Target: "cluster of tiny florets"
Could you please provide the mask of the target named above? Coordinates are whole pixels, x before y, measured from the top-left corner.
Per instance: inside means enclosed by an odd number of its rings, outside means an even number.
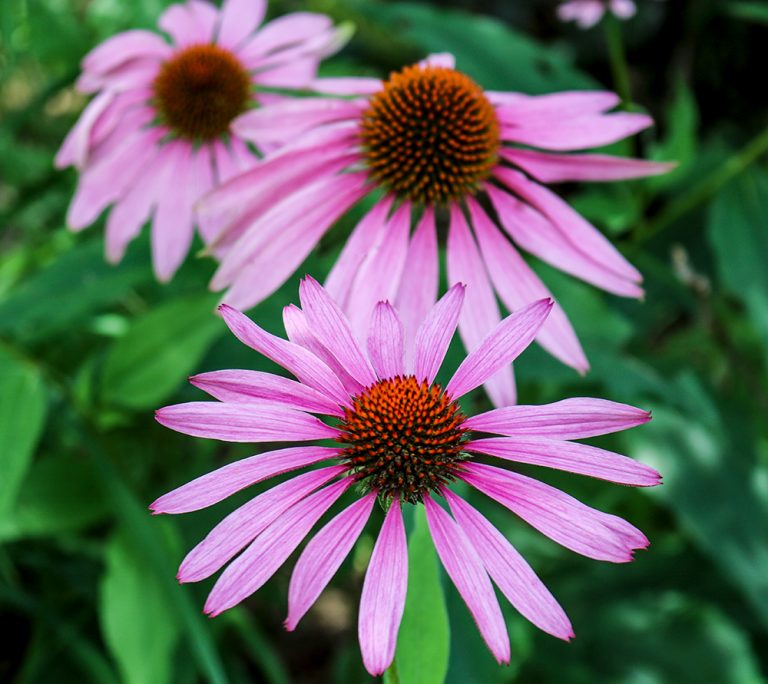
[[[368,489],[376,491],[384,498],[396,498],[416,504],[430,491],[437,492],[441,486],[453,480],[460,466],[465,429],[461,428],[464,418],[457,403],[449,398],[439,385],[416,381],[414,376],[399,377],[378,381],[355,397],[340,423],[338,440],[346,445],[341,457],[349,463],[351,474]]]
[[[251,83],[248,73],[232,53],[214,44],[200,44],[185,48],[164,63],[153,84],[154,100],[162,121],[181,137],[193,140],[209,140],[227,133],[232,120],[246,109],[250,100]]]
[[[500,142],[498,121],[494,110],[481,88],[465,75],[451,68],[416,65],[392,74],[380,92],[373,96],[362,120],[362,141],[367,166],[374,181],[402,198],[425,203],[441,203],[475,193],[495,165]]]

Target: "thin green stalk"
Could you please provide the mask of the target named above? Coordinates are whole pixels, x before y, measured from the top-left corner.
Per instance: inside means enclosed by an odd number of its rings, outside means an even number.
[[[633,240],[635,247],[642,245],[670,225],[708,200],[730,181],[742,173],[764,154],[768,153],[768,127],[749,142],[735,155],[731,157],[686,193],[668,204],[655,218],[644,224],[640,224],[635,232]]]
[[[386,670],[384,674],[383,679],[384,684],[400,684],[400,682],[397,670],[396,661],[393,661],[390,667]]]
[[[631,85],[620,25],[618,20],[608,12],[603,21],[611,69],[616,90],[622,100],[622,106],[626,109],[630,108],[632,100],[631,91]]]

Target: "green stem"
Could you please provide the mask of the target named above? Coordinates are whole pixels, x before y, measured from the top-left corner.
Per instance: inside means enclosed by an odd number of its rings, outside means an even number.
[[[632,100],[630,79],[619,21],[609,12],[603,21],[611,69],[616,90],[621,98],[623,108],[628,109],[631,105]]]
[[[396,662],[394,659],[391,665],[385,672],[383,678],[383,684],[400,684],[400,682],[397,670]]]
[[[757,160],[768,151],[768,127],[743,147],[738,153],[727,160],[686,193],[668,204],[658,215],[648,222],[640,225],[635,233],[634,240],[635,246],[642,245],[670,225],[711,198],[718,191],[731,180],[742,173]]]

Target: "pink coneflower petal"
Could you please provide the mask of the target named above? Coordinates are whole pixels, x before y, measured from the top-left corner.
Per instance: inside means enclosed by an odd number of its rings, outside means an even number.
[[[464,300],[466,286],[462,283],[457,283],[451,287],[445,295],[433,306],[416,333],[415,340],[415,353],[414,374],[417,380],[425,380],[429,385],[433,382],[439,370],[455,332]]]
[[[239,340],[289,371],[303,383],[325,392],[343,405],[348,401],[348,395],[338,378],[321,360],[301,346],[270,334],[263,330],[242,313],[226,305],[218,307],[228,327]]]
[[[496,291],[509,310],[513,311],[532,301],[552,297],[550,292],[515,249],[509,240],[505,238],[477,202],[470,200],[468,204],[472,221],[483,258]],[[537,341],[555,357],[581,372],[588,370],[589,365],[581,346],[570,322],[559,304],[555,302],[552,311],[537,335]]]
[[[460,207],[454,203],[451,208],[450,224],[446,252],[448,279],[449,284],[463,283],[468,287],[465,294],[466,304],[462,309],[459,321],[459,332],[465,347],[469,351],[474,351],[488,333],[498,324],[501,318],[497,302],[487,274],[486,268]],[[494,404],[503,405],[516,402],[516,389],[511,365],[501,363],[494,374],[487,376],[489,381],[486,388]]]
[[[198,0],[188,0],[184,4],[173,4],[165,10],[158,20],[158,25],[171,36],[176,47],[183,47],[198,43],[207,43],[213,40],[216,23],[218,18],[218,13],[212,4]]]
[[[337,359],[357,381],[366,386],[374,384],[377,378],[374,369],[360,347],[352,332],[349,322],[338,306],[325,291],[319,283],[308,275],[301,281],[299,292],[302,308],[312,329],[320,341]]]
[[[389,378],[405,374],[404,363],[404,333],[403,326],[395,309],[387,302],[379,302],[375,307],[371,318],[370,331],[367,344],[368,355],[379,379]]]
[[[544,437],[534,436],[518,436],[481,439],[469,441],[465,446],[468,452],[484,454],[515,462],[541,466],[589,476],[621,484],[636,486],[654,486],[661,483],[660,474],[650,467],[624,456],[588,445]]]
[[[311,607],[325,588],[353,547],[368,520],[377,496],[371,492],[360,499],[341,512],[315,534],[298,559],[291,577],[288,595],[288,615],[285,621],[286,630],[293,631],[301,619]]]
[[[513,163],[541,182],[549,183],[586,181],[599,182],[625,180],[657,175],[669,172],[676,167],[676,163],[659,162],[597,154],[575,154],[567,155],[549,154],[532,150],[522,149],[502,148],[500,155]]]
[[[128,30],[106,40],[88,53],[83,59],[82,64],[83,70],[97,74],[104,74],[120,66],[126,62],[143,58],[155,58],[159,60],[168,56],[172,49],[158,34],[143,30]]]
[[[505,119],[501,118],[501,133],[504,140],[546,149],[560,151],[578,150],[608,145],[623,139],[653,125],[653,120],[648,115],[620,112],[618,113],[579,117],[562,117],[559,121],[547,120],[534,123],[528,123],[524,126],[506,125]]]
[[[583,29],[587,29],[597,24],[603,16],[605,12],[605,3],[601,0],[571,0],[570,2],[566,2],[557,8],[558,16],[561,21],[575,21],[578,26]]]
[[[619,276],[578,248],[550,220],[535,209],[517,199],[510,194],[488,184],[486,190],[500,218],[502,225],[519,245],[544,261],[565,272],[617,295],[631,297],[642,297],[643,291],[636,283]]]
[[[553,306],[553,301],[548,299],[535,302],[510,315],[498,324],[478,346],[475,350],[469,353],[459,367],[445,389],[446,393],[455,400],[482,384],[499,369],[512,362],[531,343]]]
[[[521,405],[499,408],[467,418],[464,425],[473,430],[510,436],[536,435],[563,440],[571,440],[598,436],[631,428],[649,421],[651,417],[649,412],[627,405],[601,399],[583,398],[572,398],[545,405]]]
[[[461,478],[471,485],[508,508],[542,533],[570,550],[591,558],[619,563],[632,561],[634,550],[647,547],[649,541],[639,530],[624,520],[589,507],[561,491],[550,486],[519,474],[490,466],[474,463],[466,463]]]
[[[442,563],[470,611],[485,642],[499,663],[510,663],[510,647],[506,626],[490,580],[482,563],[466,534],[456,523],[430,496],[425,496],[424,501],[430,533]]]
[[[55,157],[54,163],[57,168],[63,168],[70,165],[82,167],[88,155],[91,133],[96,121],[112,103],[117,94],[111,91],[104,91],[93,98],[83,111],[79,119],[67,135]]]
[[[568,640],[574,636],[571,624],[563,609],[524,559],[502,534],[480,513],[466,502],[446,488],[443,492],[449,503],[452,514],[471,542],[487,571],[504,595],[520,613],[540,629],[560,639]]]
[[[226,0],[222,6],[221,19],[216,42],[226,47],[235,48],[253,33],[263,20],[267,9],[267,0]]]
[[[283,473],[337,457],[340,453],[339,449],[315,446],[287,448],[258,454],[254,456],[236,461],[197,478],[157,499],[149,508],[155,513],[177,514],[198,510],[215,504],[238,491],[259,482]]]
[[[353,331],[358,339],[364,339],[369,325],[372,309],[379,300],[394,300],[407,255],[410,229],[410,203],[404,202],[392,215],[380,235],[380,240],[373,244],[360,265],[347,299],[346,312],[350,320]]]
[[[310,39],[319,34],[323,33],[332,27],[332,23],[327,16],[308,12],[296,12],[275,19],[260,29],[254,37],[240,52],[244,59],[253,60],[256,56],[261,57]]]
[[[290,508],[261,533],[242,554],[229,565],[219,578],[208,596],[204,609],[207,614],[215,616],[239,603],[260,588],[286,560],[319,519],[353,482],[349,477],[330,485],[310,495]]]
[[[434,210],[430,207],[426,207],[409,244],[408,252],[396,300],[396,304],[404,325],[407,343],[406,348],[406,368],[410,370],[413,364],[412,354],[414,346],[416,332],[437,300],[439,280],[439,264]]]
[[[302,412],[259,400],[246,404],[238,404],[214,402],[190,402],[164,407],[156,412],[157,421],[170,428],[188,435],[234,442],[301,441],[336,437],[337,431],[313,416]]]
[[[259,399],[307,412],[339,416],[343,414],[337,403],[318,390],[290,379],[270,373],[247,370],[225,370],[199,374],[189,378],[190,383],[223,402],[247,403]]]
[[[610,8],[612,13],[617,17],[621,19],[630,19],[636,12],[636,6],[632,0],[610,0]]]
[[[312,89],[319,93],[344,96],[357,95],[371,95],[381,90],[383,83],[380,79],[365,77],[324,77],[315,79],[312,84]]]
[[[348,296],[360,266],[368,252],[378,240],[387,223],[389,213],[393,200],[393,196],[386,196],[372,206],[370,210],[359,222],[351,234],[329,274],[324,286],[329,295],[341,306],[346,307]]]
[[[498,170],[497,176],[524,199],[528,201],[551,221],[568,239],[593,258],[620,277],[638,283],[642,281],[642,276],[618,251],[607,238],[559,197],[544,187],[527,179],[523,174],[507,169]]]
[[[286,511],[295,504],[325,484],[344,472],[345,466],[333,466],[301,474],[266,491],[232,512],[213,528],[205,538],[187,554],[179,569],[178,578],[181,582],[196,582],[208,577],[216,572]]]
[[[364,386],[350,375],[342,364],[336,358],[318,339],[308,325],[304,312],[293,304],[283,308],[283,317],[284,325],[288,339],[293,342],[302,346],[311,352],[332,370],[350,396],[354,396],[363,390]]]
[[[394,657],[398,632],[404,609],[407,588],[408,568],[407,542],[399,501],[393,500],[388,511],[373,550],[364,581],[359,610],[358,635],[364,664],[368,672],[376,676],[381,675],[390,665]]]
[[[451,69],[455,68],[455,58],[453,54],[449,53],[433,53],[418,63],[423,66],[434,66],[443,67]]]
[[[621,102],[620,98],[616,93],[609,91],[569,91],[533,96],[524,94],[488,91],[487,94],[493,103],[498,104],[497,110],[500,116],[509,124],[525,124],[531,121],[551,120],[562,121],[564,112],[568,112],[568,116],[580,117],[599,114],[615,107]]]

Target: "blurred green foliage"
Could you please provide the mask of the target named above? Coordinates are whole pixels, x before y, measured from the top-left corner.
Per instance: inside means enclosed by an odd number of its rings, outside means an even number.
[[[768,169],[763,141],[768,101],[762,62],[768,16],[763,3],[731,0],[639,1],[639,14],[623,28],[635,106],[651,111],[659,126],[617,151],[680,161],[675,172],[649,181],[559,188],[577,208],[609,234],[647,276],[645,302],[620,301],[535,263],[569,312],[594,368],[583,379],[534,348],[518,364],[521,401],[533,403],[580,395],[600,396],[653,409],[652,424],[598,442],[653,464],[666,476],[663,488],[639,492],[556,473],[535,473],[597,507],[625,516],[647,533],[653,545],[630,566],[606,566],[566,552],[478,496],[472,500],[527,557],[570,614],[578,638],[566,645],[538,632],[505,605],[514,654],[510,668],[496,667],[453,587],[441,576],[421,519],[413,522],[411,572],[413,584],[397,658],[401,684],[453,683],[749,684],[766,680],[768,669],[768,301]],[[9,682],[244,683],[367,682],[356,644],[355,606],[378,518],[300,628],[290,635],[282,630],[290,563],[256,597],[212,622],[199,615],[210,582],[179,587],[173,576],[184,553],[222,516],[266,484],[208,510],[164,521],[151,517],[145,507],[161,493],[253,450],[186,438],[155,425],[152,408],[200,396],[184,382],[189,373],[225,368],[275,368],[224,333],[205,288],[214,265],[192,257],[167,287],[153,282],[146,239],[135,243],[119,268],[103,262],[102,223],[77,236],[67,232],[63,220],[76,175],[52,170],[53,153],[86,102],[72,87],[81,57],[99,41],[122,29],[152,26],[167,0],[4,0],[0,5],[0,608],[5,637],[0,648],[0,680]],[[431,51],[452,51],[461,67],[485,87],[538,93],[567,88],[613,87],[601,29],[583,32],[556,23],[552,1],[469,0],[418,4],[367,0],[283,0],[271,3],[270,14],[309,8],[355,24],[357,33],[345,51],[324,65],[326,73],[384,74]],[[352,223],[340,225],[302,270],[324,277]],[[252,313],[268,329],[279,330],[282,306],[296,297],[294,280]],[[467,409],[481,410],[487,401],[475,392]],[[462,351],[454,345],[447,365],[455,367]],[[425,676],[419,657],[432,664]]]

